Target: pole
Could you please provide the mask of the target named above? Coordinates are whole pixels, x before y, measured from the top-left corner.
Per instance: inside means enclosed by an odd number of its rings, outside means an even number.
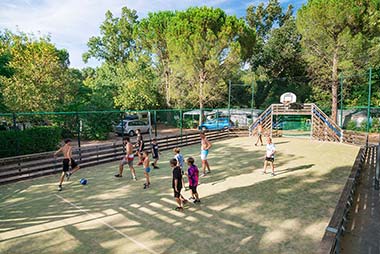
[[[254,98],[254,85],[255,79],[252,83],[251,88],[252,92],[251,90],[251,114],[252,124],[253,122],[253,114]]]
[[[121,123],[120,121],[121,127],[121,136],[123,140],[124,137],[124,124],[123,113],[120,113],[120,119]]]
[[[81,130],[79,114],[80,113],[76,112],[77,124],[77,134],[78,138],[77,139],[78,145],[79,157],[80,162],[81,160],[81,141],[80,136]]]
[[[151,142],[152,139],[152,132],[151,117],[151,112],[149,109],[148,113],[148,117],[149,131],[149,136]]]
[[[371,99],[371,93],[372,77],[372,68],[371,66],[369,70],[369,74],[368,91],[368,99],[367,116],[367,133],[369,132],[370,124],[370,115]]]
[[[342,129],[343,125],[343,77],[344,76],[340,75],[340,111],[341,109],[340,116],[340,126]]]
[[[158,111],[154,110],[154,117],[155,131],[155,137],[157,137],[157,112]]]
[[[181,144],[182,146],[182,142],[183,128],[183,111],[184,110],[180,109],[180,132]]]
[[[13,122],[13,128],[15,132],[16,140],[16,156],[19,155],[20,155],[20,147],[18,133],[17,122],[17,118],[16,120],[17,116],[16,113],[14,113],[12,114]]]
[[[229,89],[228,104],[228,120],[230,120],[230,115],[231,101],[231,89],[232,83],[231,85],[231,80],[229,80]]]
[[[380,185],[379,181],[380,182],[380,153],[380,141],[377,147],[377,158],[376,165],[375,182],[375,190],[379,190]]]

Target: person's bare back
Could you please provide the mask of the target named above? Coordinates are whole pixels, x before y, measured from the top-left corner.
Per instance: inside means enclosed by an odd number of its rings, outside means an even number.
[[[126,151],[126,157],[127,157],[132,154],[133,154],[133,145],[129,142],[125,145]]]

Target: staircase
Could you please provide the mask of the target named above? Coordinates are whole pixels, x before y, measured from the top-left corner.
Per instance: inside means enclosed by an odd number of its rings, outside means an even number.
[[[343,130],[335,123],[319,108],[313,103],[309,103],[307,104],[303,104],[298,108],[293,108],[286,106],[282,104],[273,104],[266,109],[258,118],[257,120],[250,125],[249,130],[250,136],[253,136],[257,134],[257,126],[261,121],[266,134],[272,136],[279,136],[278,131],[273,129],[273,115],[311,115],[311,137],[315,139],[320,140],[338,142],[342,142],[343,136]]]

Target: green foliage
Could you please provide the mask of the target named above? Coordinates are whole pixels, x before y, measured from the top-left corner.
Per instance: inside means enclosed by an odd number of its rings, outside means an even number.
[[[278,0],[270,0],[266,6],[262,3],[257,6],[251,5],[247,8],[247,14],[246,19],[249,26],[258,34],[256,44],[252,45],[253,50],[253,54],[249,61],[251,68],[247,71],[243,72],[241,79],[246,83],[255,83],[254,99],[256,107],[266,106],[272,103],[277,103],[280,95],[285,92],[295,92],[298,96],[299,101],[303,102],[310,97],[311,89],[308,83],[308,79],[298,77],[306,77],[306,65],[302,58],[302,51],[300,41],[300,35],[296,29],[295,20],[292,14],[293,7],[290,4],[285,12],[281,6]]]
[[[13,131],[15,130],[7,131],[2,131],[0,137],[0,142],[5,149],[0,149],[0,157],[7,157],[26,154],[37,153],[51,151],[55,150],[59,144],[61,137],[61,129],[57,127],[52,127],[35,127],[21,131]]]
[[[16,112],[43,111],[53,111],[74,99],[75,91],[70,85],[70,73],[68,69],[69,57],[66,50],[58,50],[50,41],[48,37],[36,39],[23,33],[15,34],[6,31],[6,41],[2,40],[3,47],[0,48],[0,55],[5,55],[5,64],[2,68],[3,74],[6,70],[6,75],[0,75],[0,88],[2,91],[3,101],[8,110]]]
[[[355,121],[351,120],[347,123],[346,129],[349,130],[353,130],[353,131],[357,130],[357,123]]]
[[[108,63],[113,64],[124,63],[130,58],[130,54],[133,50],[135,45],[134,34],[135,26],[138,24],[137,19],[138,17],[135,10],[128,9],[127,7],[123,7],[121,13],[121,18],[114,17],[111,11],[107,11],[105,20],[100,27],[100,32],[101,36],[91,37],[87,43],[89,50],[83,54],[83,59],[86,63],[92,57],[98,60],[104,60]]]

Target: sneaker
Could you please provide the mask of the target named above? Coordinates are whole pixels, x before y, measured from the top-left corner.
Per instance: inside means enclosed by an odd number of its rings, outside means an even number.
[[[262,174],[265,175],[266,173],[266,171],[262,171]]]
[[[202,172],[201,177],[205,177],[207,175],[203,173]]]
[[[174,210],[183,212],[183,208],[181,207],[176,207]]]
[[[208,169],[207,174],[210,174],[211,172],[211,170],[209,170]]]
[[[58,187],[58,191],[62,191],[62,186],[60,184]]]
[[[201,203],[200,199],[196,199],[196,201],[195,199],[193,203],[195,204],[198,203]]]
[[[194,201],[197,200],[193,197],[191,197],[190,196],[189,201]]]
[[[117,174],[114,176],[119,178],[123,176],[119,174],[118,174]]]
[[[159,169],[159,167],[158,166],[154,166],[154,169]]]
[[[145,182],[144,185],[143,189],[147,189],[148,187],[148,186]]]
[[[72,173],[68,172],[67,174],[66,172],[66,176],[67,182],[69,180],[72,175]]]
[[[254,145],[257,146],[257,144]]]
[[[132,177],[133,180],[136,181],[137,181],[137,178],[136,177]]]
[[[275,176],[275,173],[271,173],[271,176]]]

